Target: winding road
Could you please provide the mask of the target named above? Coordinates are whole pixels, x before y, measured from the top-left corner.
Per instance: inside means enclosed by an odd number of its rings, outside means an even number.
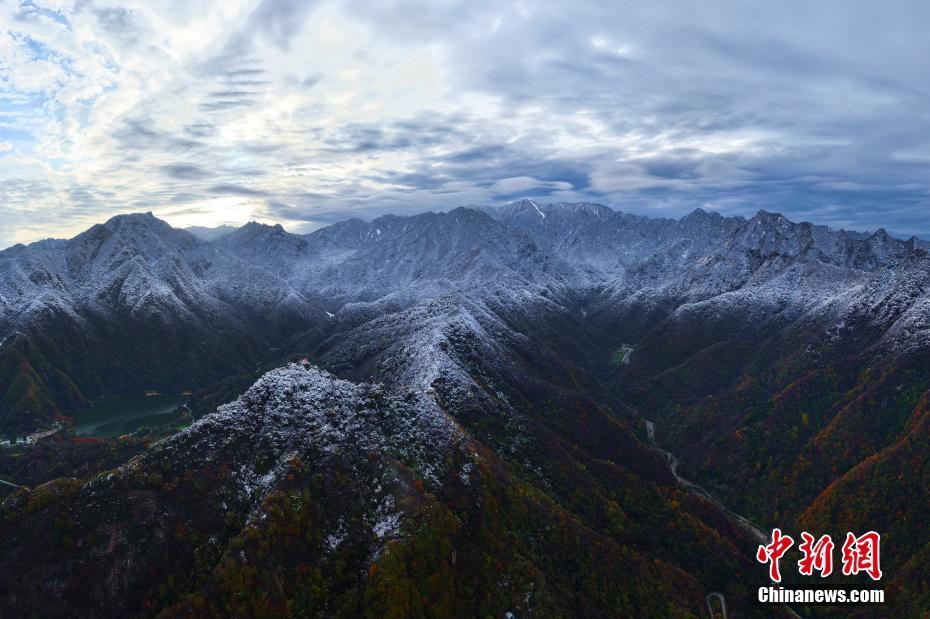
[[[727,515],[743,530],[761,544],[769,541],[769,536],[757,525],[748,519],[732,511],[705,489],[681,476],[678,472],[679,461],[677,457],[657,444],[654,437],[655,423],[645,419],[647,434],[651,447],[666,457],[669,469],[679,484],[690,491],[703,497],[715,505]]]
[[[718,592],[711,592],[706,596],[706,600],[711,619],[716,619],[719,615],[723,619],[728,619],[725,600],[723,595]],[[715,601],[719,608],[719,613],[715,610],[714,605]]]
[[[679,459],[674,454],[658,445],[655,439],[655,424],[651,421],[643,419],[646,425],[647,436],[651,447],[666,457],[668,468],[679,484],[691,492],[704,498],[716,506],[722,511],[740,528],[761,544],[769,542],[769,536],[757,525],[748,519],[736,513],[731,510],[704,488],[684,478],[678,473]],[[711,598],[718,598],[722,606],[724,617],[726,617],[725,604],[722,593],[712,591],[708,596],[708,604],[710,608]],[[781,607],[792,617],[796,619],[802,619],[799,615],[787,606]]]

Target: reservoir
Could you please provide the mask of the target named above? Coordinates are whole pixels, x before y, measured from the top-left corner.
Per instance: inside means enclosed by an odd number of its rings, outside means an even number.
[[[77,436],[96,437],[117,437],[124,434],[128,434],[143,426],[155,426],[175,422],[178,418],[177,407],[189,398],[183,395],[160,395],[154,396],[132,395],[104,398],[94,403],[89,407],[73,415],[75,422],[75,432]]]

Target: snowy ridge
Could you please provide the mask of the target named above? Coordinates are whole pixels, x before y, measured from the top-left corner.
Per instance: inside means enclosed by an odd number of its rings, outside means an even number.
[[[333,458],[361,465],[373,453],[385,454],[408,464],[424,479],[435,484],[443,473],[450,452],[465,448],[467,437],[455,421],[441,410],[427,394],[403,390],[388,393],[381,385],[357,384],[339,379],[305,362],[293,363],[265,374],[238,399],[220,407],[216,412],[206,416],[184,431],[160,443],[147,458],[170,458],[185,460],[188,466],[219,460],[240,463],[234,473],[241,491],[241,498],[255,505],[286,475],[290,462],[296,456],[307,462],[324,462]],[[274,453],[273,464],[269,465],[264,457]]]
[[[220,466],[227,467],[208,502],[225,512],[247,514],[246,526],[256,527],[268,516],[264,503],[271,494],[285,490],[298,469],[328,479],[343,479],[334,491],[355,511],[349,522],[341,518],[328,524],[322,547],[333,553],[349,535],[355,544],[369,540],[372,562],[390,540],[416,532],[406,524],[421,501],[420,491],[439,491],[449,478],[468,486],[468,474],[480,460],[472,440],[456,421],[442,410],[431,395],[398,387],[390,390],[381,385],[343,381],[304,361],[290,364],[266,373],[238,398],[208,414],[183,431],[161,441],[114,472],[91,481],[86,488],[91,493],[111,492],[153,470],[162,472],[169,463],[175,476],[191,471],[214,471]]]
[[[127,313],[130,318],[146,316],[167,322],[178,320],[210,324],[215,318],[227,323],[262,307],[281,305],[288,311],[307,314],[310,303],[284,282],[269,276],[266,270],[249,264],[184,231],[176,230],[149,214],[134,214],[116,217],[67,241],[43,241],[26,247],[16,246],[0,253],[0,326],[26,326],[43,317],[65,314],[77,320],[89,314],[106,317]]]
[[[524,200],[504,207],[456,210],[405,217],[385,216],[370,222],[348,220],[305,236],[290,234],[281,227],[252,223],[209,242],[170,227],[149,214],[119,216],[68,241],[47,241],[0,251],[0,327],[5,332],[43,316],[63,312],[76,320],[90,312],[103,316],[122,311],[170,320],[204,321],[205,315],[226,316],[273,310],[319,319],[349,307],[351,315],[374,316],[461,290],[484,290],[489,287],[536,293],[542,290],[583,293],[599,287],[613,304],[642,298],[674,305],[701,302],[747,289],[747,303],[781,281],[793,280],[790,302],[813,308],[841,292],[831,281],[857,287],[912,256],[924,255],[923,242],[897,240],[881,230],[873,234],[849,233],[804,223],[794,224],[782,216],[762,211],[747,221],[698,210],[680,220],[653,219],[620,213],[598,204],[545,204]]]

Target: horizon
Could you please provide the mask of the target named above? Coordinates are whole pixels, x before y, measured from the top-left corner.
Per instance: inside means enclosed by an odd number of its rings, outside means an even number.
[[[586,201],[622,205],[622,211],[653,217],[679,217],[697,208],[750,217],[759,208],[844,230],[886,229],[897,236],[930,238],[930,77],[919,58],[930,57],[930,41],[921,28],[930,18],[930,5],[911,0],[889,7],[792,1],[759,7],[728,0],[699,4],[677,1],[647,7],[620,3],[607,13],[595,2],[416,3],[416,10],[403,12],[366,1],[239,0],[235,2],[114,0],[86,2],[28,0],[0,5],[0,246],[71,234],[121,211],[150,211],[179,227],[269,220],[306,233],[338,220],[449,209],[462,204],[502,204],[524,195],[543,201]]]
[[[194,229],[213,230],[224,228],[236,230],[250,224],[257,224],[268,227],[281,226],[286,233],[297,235],[306,235],[352,219],[357,219],[369,223],[381,216],[412,217],[427,214],[445,214],[458,209],[465,209],[481,212],[485,209],[502,208],[528,201],[544,206],[571,205],[584,204],[584,202],[548,202],[530,198],[520,198],[511,202],[499,204],[478,204],[460,205],[444,210],[427,209],[422,211],[402,214],[392,213],[383,213],[370,217],[350,216],[324,225],[307,232],[301,232],[290,229],[281,221],[260,221],[252,219],[239,223],[210,226],[196,225],[183,226],[175,225],[151,211],[142,211],[118,213],[91,224],[71,236],[51,236],[24,243],[16,243],[6,246],[0,246],[0,253],[17,246],[27,246],[48,241],[66,241],[72,239],[96,225],[103,225],[116,218],[138,215],[149,215],[177,230],[190,231]],[[719,214],[723,217],[747,221],[756,216],[764,213],[782,217],[794,226],[806,224],[818,227],[826,227],[833,232],[873,235],[883,231],[890,236],[899,240],[906,241],[912,238],[930,242],[930,238],[915,235],[903,236],[881,227],[869,230],[838,228],[813,221],[791,219],[782,212],[759,209],[748,217],[741,215],[727,215],[696,206],[692,211],[676,217],[664,217],[672,220],[679,221],[695,213]],[[610,205],[597,202],[585,202],[609,209],[614,213],[636,215]],[[660,219],[660,216],[642,215],[651,219]]]

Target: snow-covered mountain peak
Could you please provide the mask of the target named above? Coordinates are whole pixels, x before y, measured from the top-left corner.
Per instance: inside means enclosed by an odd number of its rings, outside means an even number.
[[[121,227],[129,227],[168,226],[166,222],[154,216],[152,211],[144,212],[120,214],[112,217],[103,224],[105,227],[117,229]]]
[[[428,395],[405,390],[391,391],[378,384],[355,383],[339,379],[305,361],[289,364],[266,373],[236,400],[221,407],[160,446],[160,456],[179,452],[179,457],[209,460],[224,452],[235,450],[245,499],[258,500],[289,472],[290,461],[296,456],[307,462],[324,462],[334,457],[362,466],[375,454],[400,457],[425,479],[435,481],[447,465],[451,451],[466,444],[467,437],[458,424]],[[257,474],[258,462],[266,454],[277,454],[277,464],[263,474]]]
[[[171,354],[193,341],[204,342],[204,350],[223,350],[234,369],[250,364],[253,357],[226,355],[232,345],[252,352],[306,330],[354,327],[438,298],[500,298],[496,303],[518,307],[566,304],[592,314],[614,315],[621,308],[647,304],[663,315],[687,304],[703,304],[704,309],[732,308],[763,319],[777,312],[801,313],[828,306],[835,315],[850,306],[864,284],[897,270],[917,277],[927,244],[898,240],[881,229],[872,234],[843,232],[805,223],[793,223],[780,214],[761,211],[748,220],[698,209],[679,220],[632,215],[591,203],[544,204],[525,199],[502,207],[464,208],[406,216],[385,215],[370,222],[347,220],[306,235],[291,234],[282,227],[251,222],[211,242],[170,226],[149,213],[115,217],[67,241],[47,241],[0,252],[0,336],[42,324],[59,328],[65,315],[72,329],[86,331],[91,321],[100,326],[93,336],[100,343],[110,337],[104,326],[117,323],[128,332],[138,324],[148,324],[158,341],[149,346],[170,345]],[[918,297],[887,288],[896,306],[911,306]]]
[[[149,265],[159,262],[166,262],[205,243],[187,231],[175,229],[150,213],[114,216],[105,223],[96,225],[67,242],[65,260],[70,271],[83,277],[99,276],[101,272],[110,270],[133,261]]]
[[[717,211],[708,211],[702,208],[698,207],[680,219],[680,223],[684,224],[686,223],[697,222],[720,221],[725,218]]]
[[[281,224],[265,224],[254,221],[250,221],[233,232],[241,237],[258,237],[263,236],[278,237],[282,237],[288,233]]]
[[[158,239],[164,242],[187,243],[196,243],[196,237],[188,232],[174,228],[164,221],[154,216],[151,212],[120,215],[113,217],[102,224],[98,224],[93,226],[73,239],[71,243],[90,242],[102,242],[111,238],[117,238],[128,243],[135,243],[144,244],[153,240]]]

